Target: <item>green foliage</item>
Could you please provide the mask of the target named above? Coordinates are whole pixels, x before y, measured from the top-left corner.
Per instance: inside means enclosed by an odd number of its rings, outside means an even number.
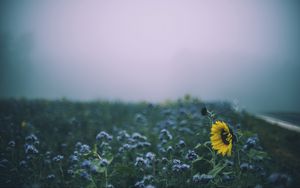
[[[243,127],[239,128],[238,124],[243,121],[244,115],[233,111],[228,103],[216,103],[204,104],[208,109],[208,116],[201,115],[202,102],[187,95],[183,100],[171,101],[161,104],[108,102],[102,101],[87,103],[73,102],[66,100],[54,101],[38,100],[34,101],[26,100],[8,100],[0,102],[0,112],[1,134],[0,141],[1,154],[0,163],[1,171],[0,187],[24,187],[28,186],[53,187],[140,187],[150,185],[157,187],[252,187],[258,184],[269,186],[266,175],[262,177],[263,173],[270,174],[272,170],[271,157],[262,147],[258,135]],[[231,158],[218,155],[212,148],[209,140],[211,123],[217,119],[227,122],[232,128],[237,138]],[[27,136],[32,134],[36,135],[37,141],[33,136],[33,141]],[[35,148],[39,153],[31,153]],[[15,147],[9,142],[14,141]]]

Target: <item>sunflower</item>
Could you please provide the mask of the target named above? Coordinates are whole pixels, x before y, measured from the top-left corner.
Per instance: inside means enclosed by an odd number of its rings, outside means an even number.
[[[218,154],[222,154],[224,157],[227,153],[227,156],[231,156],[232,147],[233,135],[231,131],[226,123],[222,121],[217,121],[212,125],[211,130],[211,134],[210,141],[211,139],[212,148],[218,152]]]

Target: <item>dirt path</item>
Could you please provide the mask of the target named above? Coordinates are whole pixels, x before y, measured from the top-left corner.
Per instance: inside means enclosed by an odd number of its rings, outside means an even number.
[[[273,117],[271,117],[264,115],[256,115],[256,117],[257,117],[272,124],[274,124],[286,129],[298,132],[299,134],[300,132],[300,127],[294,124],[284,121],[278,119]]]

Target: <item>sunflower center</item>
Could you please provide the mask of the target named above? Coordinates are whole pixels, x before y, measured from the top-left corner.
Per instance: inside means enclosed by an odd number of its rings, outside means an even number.
[[[222,142],[227,145],[229,145],[229,138],[230,140],[229,136],[230,138],[229,134],[231,133],[229,133],[224,130],[222,130],[221,135]]]

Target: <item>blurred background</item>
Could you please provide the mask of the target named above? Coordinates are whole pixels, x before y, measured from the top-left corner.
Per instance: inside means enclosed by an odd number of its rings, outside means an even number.
[[[57,99],[64,97],[73,100],[87,101],[100,99],[107,100],[120,100],[133,102],[143,100],[158,102],[168,99],[177,99],[187,93],[206,101],[221,100],[233,101],[251,112],[280,111],[284,112],[300,112],[300,55],[299,51],[300,47],[300,1],[261,1],[257,0],[245,1],[177,1],[171,0],[161,1],[157,0],[147,1],[140,0],[118,1],[11,1],[0,0],[0,98],[17,98],[24,97],[32,99],[38,98]]]

